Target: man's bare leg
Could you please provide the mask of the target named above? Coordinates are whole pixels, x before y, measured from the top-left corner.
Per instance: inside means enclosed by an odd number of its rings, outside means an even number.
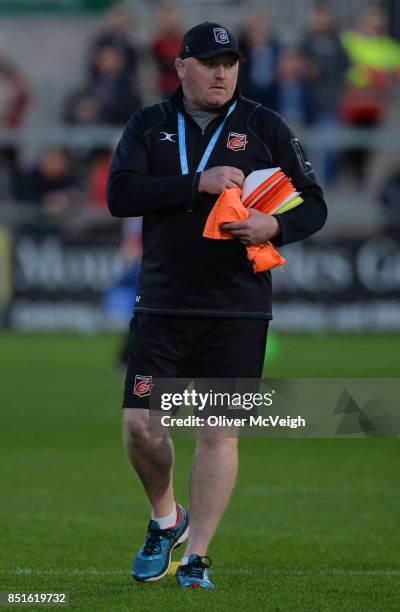
[[[222,516],[229,499],[235,483],[238,463],[237,437],[229,438],[222,435],[212,435],[208,437],[200,435],[197,442],[197,447],[190,478],[190,531],[185,553],[185,557],[195,553],[201,556],[205,555],[210,542]]]
[[[124,408],[123,413],[123,429],[124,445],[128,456],[144,488],[153,510],[155,516],[161,517],[169,515],[174,507],[174,501],[172,471],[174,459],[173,445],[169,437],[158,438],[152,437],[149,430],[149,410],[142,409]]]

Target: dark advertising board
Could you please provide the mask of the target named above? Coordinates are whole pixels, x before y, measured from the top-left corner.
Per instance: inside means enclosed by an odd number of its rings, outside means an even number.
[[[283,250],[287,259],[287,263],[282,270],[276,269],[273,273],[274,299],[274,328],[292,330],[381,331],[400,329],[400,241],[384,236],[376,236],[360,240],[343,239],[328,243],[315,243],[308,241],[291,245]]]
[[[124,275],[126,267],[119,248],[119,232],[91,232],[89,236],[82,231],[78,237],[70,237],[62,233],[30,228],[19,232],[12,237],[12,298],[7,313],[6,322],[12,328],[28,330],[53,330],[60,329],[84,331],[93,331],[115,327],[115,321],[106,314],[104,306],[104,298],[108,291],[117,284]]]
[[[274,298],[273,303],[274,321],[272,329],[294,331],[314,330],[359,331],[379,331],[400,330],[400,242],[392,238],[376,236],[362,240],[343,239],[327,243],[307,241],[289,246],[280,250],[287,260],[286,265],[273,271]],[[9,238],[11,253],[8,258],[11,268],[8,291],[4,286],[1,294],[8,297],[8,304],[3,303],[3,323],[15,329],[34,330],[53,330],[60,329],[90,331],[126,326],[127,315],[119,319],[110,314],[106,299],[112,289],[120,284],[127,270],[121,253],[118,232],[75,237],[69,237],[62,234],[26,229]],[[126,300],[131,301],[136,287],[125,287]]]

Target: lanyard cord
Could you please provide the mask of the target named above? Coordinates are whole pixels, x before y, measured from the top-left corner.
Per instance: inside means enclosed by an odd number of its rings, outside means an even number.
[[[216,130],[210,140],[199,163],[196,172],[202,172],[204,169],[208,161],[228,117],[232,113],[236,106],[237,102],[235,101],[230,107],[225,117]],[[184,175],[189,173],[186,148],[185,127],[185,119],[182,113],[178,112],[178,138],[180,161],[182,174]]]

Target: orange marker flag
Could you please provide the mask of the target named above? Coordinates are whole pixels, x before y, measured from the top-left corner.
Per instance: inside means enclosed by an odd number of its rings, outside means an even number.
[[[222,192],[209,215],[203,233],[203,237],[213,239],[234,239],[229,231],[221,230],[220,226],[224,223],[239,221],[247,219],[250,215],[240,200],[241,192],[240,188],[233,189],[227,189]],[[252,261],[254,272],[262,272],[284,264],[286,260],[281,257],[279,253],[270,242],[264,244],[247,246],[247,256]]]
[[[249,216],[248,212],[241,202],[240,199],[241,192],[240,188],[234,188],[230,189],[226,189],[222,192],[209,215],[203,233],[203,237],[215,239],[234,239],[230,232],[221,230],[220,226],[224,223],[246,220]]]

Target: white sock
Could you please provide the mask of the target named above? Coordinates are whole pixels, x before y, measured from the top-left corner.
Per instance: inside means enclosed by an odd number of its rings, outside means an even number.
[[[188,564],[189,560],[189,556],[185,556],[181,559],[180,564],[180,565],[184,565]]]
[[[152,510],[151,518],[156,521],[159,525],[160,529],[167,529],[167,528],[175,526],[177,519],[177,513],[176,504],[174,501],[174,504],[172,512],[168,515],[163,517],[159,517],[155,516],[154,512]]]

